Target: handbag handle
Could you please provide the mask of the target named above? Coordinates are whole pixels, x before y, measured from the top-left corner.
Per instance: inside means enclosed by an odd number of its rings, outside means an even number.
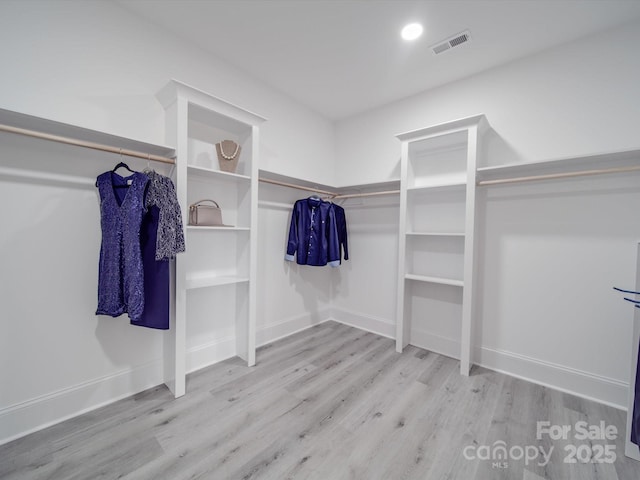
[[[217,202],[213,200],[209,199],[203,199],[190,206],[190,209],[194,209],[205,202],[211,202],[218,208],[220,208]]]

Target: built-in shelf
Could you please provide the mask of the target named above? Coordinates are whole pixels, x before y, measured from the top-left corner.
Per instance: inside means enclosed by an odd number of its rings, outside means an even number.
[[[250,227],[222,226],[202,226],[188,225],[187,228],[188,231],[217,231],[250,231]]]
[[[423,282],[461,287],[465,286],[463,280],[454,279],[413,274],[405,274],[404,278],[408,280],[418,281]]]
[[[271,180],[312,189],[316,188],[320,190],[328,191],[339,195],[357,193],[369,193],[381,191],[400,190],[400,180],[392,180],[359,184],[338,186],[335,185],[321,184],[303,179],[299,177],[295,177],[277,173],[267,170],[259,169],[259,179]]]
[[[220,170],[203,167],[192,165],[188,165],[188,174],[205,178],[212,179],[218,178],[223,179],[226,181],[236,181],[240,183],[245,182],[250,183],[251,179],[249,176],[228,172]]]
[[[427,237],[431,236],[448,237],[464,237],[466,233],[462,232],[406,232],[406,236],[415,236],[419,237],[422,236]]]
[[[130,138],[124,137],[44,118],[4,109],[0,109],[0,124],[8,125],[19,128],[31,130],[46,134],[70,138],[76,140],[104,145],[125,150],[132,150],[162,156],[171,157],[175,155],[175,149],[169,146],[154,144]]]
[[[472,366],[473,336],[474,273],[476,200],[476,178],[479,152],[483,152],[480,139],[490,127],[483,114],[469,117],[397,135],[401,143],[401,180],[398,255],[398,296],[396,322],[396,348],[400,353],[409,343],[428,350],[442,351],[441,346],[432,340],[447,335],[441,328],[443,322],[460,324],[459,348],[447,347],[446,354],[460,359],[460,373],[468,375]],[[442,305],[451,304],[453,293],[456,299],[456,308],[441,309]],[[428,336],[412,335],[412,331],[429,332]],[[435,284],[449,286],[455,289],[434,288]],[[427,295],[421,285],[430,284]]]
[[[253,113],[179,81],[171,80],[156,96],[165,109],[165,128],[168,142],[177,144],[176,189],[180,203],[185,206],[201,199],[212,199],[220,205],[223,221],[230,226],[187,226],[187,251],[175,261],[175,320],[165,338],[164,347],[169,361],[164,364],[165,382],[177,398],[186,392],[187,344],[196,349],[200,335],[191,336],[193,332],[206,333],[206,338],[224,342],[229,338],[229,325],[226,320],[232,321],[234,342],[228,343],[234,354],[245,360],[248,367],[255,364],[257,281],[257,225],[259,126],[265,119]],[[228,138],[238,143],[242,150],[234,173],[219,170],[214,144]],[[212,364],[228,357],[228,349],[210,349],[207,343],[199,355],[200,367]],[[205,290],[202,295],[186,295],[185,291],[227,285],[224,289]]]
[[[633,149],[629,150],[616,151],[538,161],[505,164],[501,165],[481,167],[477,168],[477,181],[499,179],[507,176],[552,173],[570,172],[587,168],[604,168],[640,165],[640,149]]]
[[[416,186],[407,187],[407,193],[420,193],[433,191],[444,190],[464,190],[466,187],[466,182],[453,182],[449,183],[436,184]]]
[[[248,277],[224,276],[220,276],[213,273],[208,274],[196,274],[187,276],[186,283],[186,290],[211,287],[250,282]]]

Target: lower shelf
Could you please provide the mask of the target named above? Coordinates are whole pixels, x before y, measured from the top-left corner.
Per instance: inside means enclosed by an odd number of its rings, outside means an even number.
[[[409,274],[405,274],[405,279],[410,280],[432,283],[454,286],[463,287],[465,283],[461,280],[447,278],[427,276],[423,275]]]
[[[247,282],[250,280],[246,277],[228,276],[223,276],[212,273],[208,274],[204,273],[202,274],[196,274],[187,276],[186,283],[186,289],[193,289],[211,287]]]

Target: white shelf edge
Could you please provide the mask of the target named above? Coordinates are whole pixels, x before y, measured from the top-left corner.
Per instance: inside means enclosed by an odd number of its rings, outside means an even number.
[[[187,225],[187,230],[190,231],[250,231],[250,227],[239,227],[231,226],[227,227],[223,226],[203,226]]]
[[[171,104],[175,102],[177,97],[184,97],[189,99],[189,103],[208,110],[220,115],[229,117],[238,122],[246,123],[248,125],[258,125],[268,119],[213,95],[205,91],[175,79],[171,79],[157,94],[156,97],[166,110]]]
[[[465,237],[465,233],[463,232],[417,232],[411,231],[413,232],[406,232],[407,237],[408,236],[434,236],[455,237]]]
[[[187,276],[186,283],[186,289],[189,290],[195,289],[221,286],[249,282],[249,277],[223,276],[218,276],[214,274],[209,275],[196,275],[192,277]]]
[[[466,182],[454,182],[448,183],[429,185],[407,187],[407,192],[422,192],[438,190],[451,190],[462,189],[466,187]]]
[[[95,130],[43,117],[36,116],[20,112],[0,108],[0,124],[31,130],[47,134],[71,138],[86,142],[101,144],[112,147],[138,151],[161,156],[173,157],[175,153],[175,148],[171,146],[156,144],[99,130]]]
[[[187,165],[188,172],[192,172],[201,175],[220,176],[218,177],[232,179],[239,181],[251,181],[251,177],[249,176],[213,169],[208,168],[194,165]]]
[[[535,161],[482,167],[478,167],[476,170],[479,175],[521,170],[527,170],[537,168],[558,168],[576,166],[582,163],[605,160],[610,161],[628,160],[634,158],[640,159],[640,149],[632,149],[628,150],[624,150],[581,155],[580,156],[562,157],[554,159],[542,160]]]
[[[347,184],[343,185],[337,184],[324,184],[308,180],[301,177],[295,177],[260,168],[259,171],[259,179],[274,180],[299,185],[311,188],[317,188],[334,192],[338,194],[345,194],[367,192],[372,192],[396,189],[400,188],[400,179],[382,180],[359,184]]]
[[[394,135],[401,141],[413,141],[438,135],[452,133],[466,129],[472,126],[477,125],[483,129],[483,130],[488,128],[488,123],[484,114],[477,114],[474,115],[438,124],[428,127],[401,133]]]
[[[447,285],[460,287],[464,287],[464,282],[461,280],[446,278],[429,276],[412,274],[405,274],[405,279],[410,280]]]

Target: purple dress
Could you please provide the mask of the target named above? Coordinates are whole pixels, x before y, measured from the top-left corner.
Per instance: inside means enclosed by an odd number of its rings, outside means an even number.
[[[169,315],[170,281],[169,260],[155,260],[160,210],[157,206],[150,206],[143,218],[141,229],[141,245],[144,281],[144,310],[138,319],[131,319],[132,325],[158,329],[169,329],[170,319]]]
[[[98,290],[98,305],[96,314],[116,317],[128,312],[131,320],[138,321],[144,310],[144,280],[140,239],[140,229],[144,211],[144,197],[148,179],[146,175],[137,172],[126,178],[110,171],[99,175],[96,183],[99,191],[100,203],[102,239],[100,252]]]
[[[149,179],[145,200],[146,212],[143,217],[141,229],[141,244],[144,279],[144,311],[139,319],[130,321],[134,325],[158,329],[170,329],[170,260],[175,258],[176,254],[185,250],[184,236],[181,211],[177,198],[175,188],[171,179],[152,171],[145,171]]]

